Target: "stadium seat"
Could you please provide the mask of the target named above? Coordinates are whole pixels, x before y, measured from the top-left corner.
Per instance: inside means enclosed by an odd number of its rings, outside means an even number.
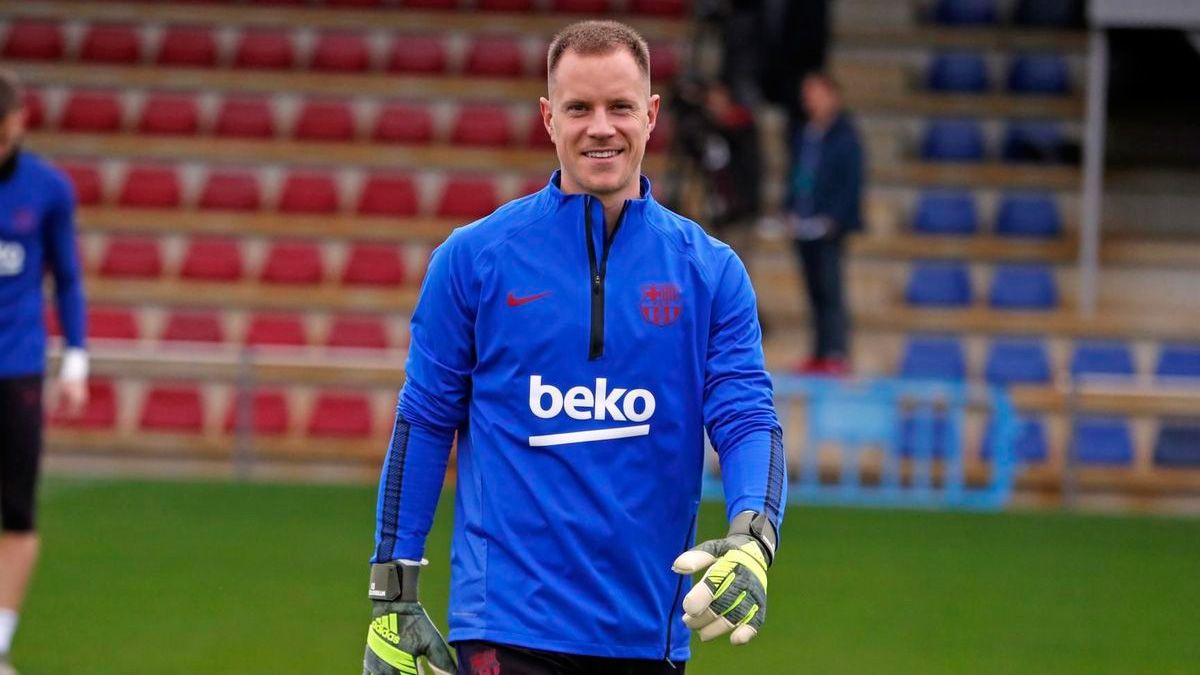
[[[347,72],[366,72],[370,66],[370,47],[363,35],[351,32],[331,32],[322,34],[318,37],[311,59],[310,68],[316,71]]]
[[[995,0],[938,0],[933,13],[933,18],[936,23],[956,26],[979,25],[989,25],[997,22],[997,12]]]
[[[355,137],[355,123],[353,111],[349,103],[342,101],[311,101],[305,103],[300,112],[294,131],[294,137],[301,140],[320,141],[349,141]]]
[[[322,391],[317,396],[310,412],[307,430],[308,436],[319,437],[367,437],[371,431],[371,416],[370,403],[366,395],[355,392]]]
[[[24,91],[22,103],[25,111],[25,124],[27,129],[32,130],[39,130],[44,126],[46,119],[44,102],[40,90],[26,87]]]
[[[1003,160],[1014,162],[1063,162],[1065,150],[1065,141],[1057,123],[1045,121],[1023,121],[1011,122],[1005,132],[1002,148]]]
[[[266,283],[286,284],[316,284],[321,282],[324,277],[324,269],[319,244],[308,241],[279,241],[272,244],[267,253],[260,279]]]
[[[927,81],[928,88],[934,91],[964,93],[977,93],[987,91],[990,87],[987,63],[982,53],[976,52],[949,52],[936,54],[928,70]]]
[[[899,371],[901,377],[913,379],[964,380],[967,374],[966,359],[962,344],[958,339],[951,337],[912,337],[907,342]]]
[[[1011,92],[1022,94],[1055,95],[1066,94],[1069,90],[1069,79],[1067,63],[1062,55],[1054,53],[1044,54],[1023,54],[1015,57],[1010,65],[1006,85]]]
[[[404,281],[405,271],[400,249],[397,245],[385,243],[355,243],[350,249],[342,277],[342,283],[347,285],[394,286],[401,285]]]
[[[541,115],[540,110],[535,110],[528,119],[527,142],[529,146],[535,148],[551,149],[555,148],[553,140],[546,129]]]
[[[244,342],[250,346],[302,346],[308,343],[307,332],[302,317],[294,314],[270,312],[254,314],[250,319]]]
[[[1053,195],[1049,193],[1031,192],[1005,193],[1001,198],[996,219],[995,230],[998,235],[1004,236],[1050,238],[1059,237],[1062,228],[1056,203]]]
[[[1008,338],[994,340],[991,344],[985,367],[985,379],[990,383],[998,385],[1018,384],[1045,384],[1051,381],[1051,372],[1049,360],[1045,344],[1041,340],[1032,338]]]
[[[1154,449],[1154,463],[1158,466],[1170,468],[1200,468],[1200,425],[1194,420],[1190,421],[1163,421],[1160,425]]]
[[[928,261],[913,263],[905,296],[906,302],[911,305],[929,307],[962,307],[970,304],[972,297],[971,283],[967,266],[961,262],[943,261]]]
[[[467,218],[476,218],[484,216],[498,208],[499,204],[494,183],[489,179],[481,177],[448,177],[445,183],[437,207],[437,215],[444,217]]]
[[[261,208],[261,194],[260,185],[257,175],[251,172],[242,170],[214,170],[207,175],[201,193],[198,205],[201,209],[243,211],[253,211]]]
[[[1094,340],[1077,342],[1071,361],[1070,372],[1073,377],[1093,374],[1123,376],[1132,376],[1136,373],[1133,358],[1128,344],[1117,341],[1099,341]]]
[[[364,215],[391,216],[415,216],[418,212],[418,198],[415,184],[410,176],[403,174],[374,173],[367,176],[358,202],[357,213]]]
[[[204,422],[203,402],[200,391],[196,386],[179,384],[169,385],[153,385],[147,392],[140,418],[140,425],[143,430],[198,433],[202,431]]]
[[[171,312],[158,339],[163,341],[174,342],[190,342],[219,343],[224,341],[224,333],[219,313],[214,311],[179,310]]]
[[[610,10],[610,0],[554,0],[552,6],[552,10],[556,12],[575,13],[600,14]]]
[[[190,241],[186,250],[180,272],[180,276],[185,279],[212,281],[235,281],[241,279],[243,274],[243,261],[240,246],[236,240],[221,238],[200,238]]]
[[[459,109],[453,124],[451,142],[458,145],[479,146],[506,146],[512,141],[512,132],[507,108],[500,104],[463,104]]]
[[[30,20],[15,20],[10,23],[2,54],[5,59],[14,60],[58,60],[64,57],[65,50],[65,39],[62,25],[52,21]]]
[[[388,71],[395,73],[426,74],[435,74],[445,72],[447,65],[447,56],[442,36],[407,34],[399,37],[392,42],[389,52],[387,66]]]
[[[289,174],[285,180],[278,207],[281,212],[288,213],[328,214],[339,211],[339,198],[337,185],[333,176],[327,173],[307,172],[302,171]]]
[[[214,67],[217,63],[217,44],[213,31],[207,27],[193,26],[171,26],[166,29],[161,40],[156,60],[158,64],[166,66],[205,67]]]
[[[459,0],[400,0],[400,4],[405,7],[413,9],[435,9],[439,10],[452,9],[458,7]]]
[[[1158,376],[1177,377],[1200,378],[1200,345],[1165,344],[1161,348],[1155,374]]]
[[[899,454],[903,457],[914,457],[920,455],[930,458],[947,458],[950,447],[958,447],[950,436],[951,429],[944,411],[935,409],[925,409],[917,413],[907,412],[902,415],[901,421]]]
[[[163,266],[161,253],[156,239],[146,237],[114,236],[108,242],[103,254],[99,270],[100,275],[106,277],[135,278],[153,278],[161,275]]]
[[[141,336],[136,315],[134,310],[127,307],[116,307],[92,306],[88,308],[87,317],[88,337],[100,339],[136,340]]]
[[[177,135],[195,135],[199,129],[199,110],[196,100],[185,95],[156,94],[149,97],[144,104],[138,126],[139,133],[148,134]]]
[[[978,229],[978,220],[974,197],[971,192],[963,191],[938,190],[920,193],[913,219],[913,230],[918,233],[942,235],[973,235]]]
[[[218,110],[214,131],[217,136],[255,138],[270,137],[275,135],[274,117],[270,101],[263,99],[227,99],[222,101]]]
[[[242,32],[235,49],[234,68],[285,70],[295,66],[295,46],[290,33],[286,30],[268,29],[247,29]]]
[[[120,101],[117,94],[110,92],[88,91],[75,91],[68,96],[63,110],[60,126],[61,130],[90,133],[119,131],[122,126],[122,113]]]
[[[651,52],[651,75],[655,82],[666,82],[675,78],[679,71],[680,65],[680,56],[673,44],[660,42],[650,46]]]
[[[384,4],[384,0],[323,0],[324,5],[332,7],[359,8],[371,8],[378,7]]]
[[[944,119],[931,122],[926,128],[921,147],[921,157],[926,160],[956,162],[982,161],[986,154],[983,130],[976,121],[965,119]]]
[[[57,165],[67,177],[74,189],[77,204],[83,206],[101,204],[104,199],[103,183],[99,169],[95,164],[76,162],[60,162]]]
[[[84,34],[78,58],[83,61],[119,64],[131,64],[141,60],[141,40],[136,26],[122,24],[95,24],[88,27]]]
[[[495,36],[479,36],[469,45],[464,67],[465,74],[483,77],[519,77],[523,75],[524,67],[524,57],[520,46],[515,38]]]
[[[476,7],[482,10],[490,11],[513,12],[523,12],[532,11],[534,7],[533,0],[478,0]]]
[[[633,14],[666,17],[682,17],[689,11],[689,0],[631,0],[628,11]]]
[[[1080,464],[1113,465],[1128,465],[1133,459],[1133,444],[1131,432],[1128,422],[1121,417],[1093,416],[1076,417],[1073,427],[1073,437],[1075,457]]]
[[[1035,264],[997,264],[994,270],[989,296],[989,304],[996,309],[1023,310],[1051,310],[1058,305],[1058,294],[1053,270],[1047,266]]]
[[[173,167],[147,165],[131,167],[126,175],[124,183],[119,195],[118,202],[121,206],[146,208],[177,208],[181,202],[181,191],[178,177]]]
[[[1048,458],[1048,446],[1044,421],[1037,417],[1018,416],[1015,421],[1015,437],[1013,443],[1014,456],[1020,463],[1042,463]],[[994,420],[990,420],[986,426],[981,448],[980,456],[985,460],[990,460],[993,455],[993,441],[996,430]]]
[[[1084,0],[1018,0],[1013,12],[1013,20],[1017,25],[1047,28],[1076,28],[1084,26]]]
[[[52,425],[83,430],[108,430],[116,427],[118,404],[118,398],[112,380],[90,377],[87,384],[89,393],[87,403],[81,414],[76,417],[55,413],[51,419]]]
[[[326,343],[328,347],[378,349],[386,349],[389,345],[386,326],[378,317],[370,316],[353,316],[341,315],[334,318]]]
[[[372,136],[373,140],[386,143],[427,144],[433,140],[434,126],[431,112],[427,107],[419,104],[395,103],[387,103],[379,110]]]
[[[281,436],[287,433],[290,421],[287,397],[285,391],[274,389],[256,389],[250,397],[249,423],[251,432],[255,435],[268,436]],[[247,401],[244,392],[240,392],[235,396],[230,397],[230,403],[225,418],[224,428],[227,433],[236,433],[240,420],[240,408]]]

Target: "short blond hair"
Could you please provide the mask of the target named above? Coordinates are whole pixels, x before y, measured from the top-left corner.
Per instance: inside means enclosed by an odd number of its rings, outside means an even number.
[[[547,56],[547,77],[551,79],[564,53],[571,51],[588,56],[603,55],[624,48],[632,55],[639,69],[649,82],[650,76],[650,61],[649,48],[644,38],[630,26],[616,21],[606,20],[587,20],[570,24],[555,35],[549,46]]]

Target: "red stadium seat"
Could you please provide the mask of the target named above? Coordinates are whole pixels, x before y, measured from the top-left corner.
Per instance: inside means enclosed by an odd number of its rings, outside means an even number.
[[[263,29],[246,29],[241,34],[235,50],[234,67],[254,69],[289,69],[295,66],[295,46],[290,33],[285,30]]]
[[[310,65],[311,69],[319,71],[350,72],[364,72],[370,67],[370,49],[366,40],[361,34],[335,32],[320,35],[314,49]]]
[[[117,94],[111,92],[77,91],[69,95],[64,108],[60,125],[63,130],[93,133],[98,132],[116,132],[122,127],[122,114],[121,105]]]
[[[57,412],[51,417],[51,423],[56,426],[85,430],[103,430],[115,428],[117,417],[117,397],[112,381],[93,377],[88,380],[89,397],[86,407],[78,417],[69,417],[64,414]]]
[[[426,144],[432,141],[434,127],[432,115],[428,108],[419,104],[389,103],[383,106],[378,115],[373,133],[373,140],[381,142],[413,144]]]
[[[136,316],[133,310],[127,307],[113,307],[93,306],[88,308],[88,337],[98,339],[136,340],[140,337],[140,333]]]
[[[288,175],[283,186],[278,209],[286,213],[305,213],[324,214],[337,212],[339,208],[339,200],[337,186],[332,175],[324,173],[301,172]]]
[[[195,135],[199,129],[199,107],[193,98],[183,95],[157,94],[149,97],[144,105],[138,128],[139,133],[171,135]]]
[[[476,218],[484,216],[498,208],[499,204],[494,184],[489,178],[453,177],[446,180],[437,209],[437,215],[445,217],[468,218]]]
[[[246,344],[252,346],[301,346],[307,344],[307,334],[302,318],[296,314],[276,313],[261,313],[253,316],[250,320],[245,339]]]
[[[534,9],[532,0],[478,0],[477,7],[480,9],[489,11],[520,12],[532,11]]]
[[[466,104],[461,106],[454,122],[451,140],[454,144],[477,146],[506,146],[512,141],[512,134],[507,107],[497,104]]]
[[[325,5],[333,7],[362,8],[369,8],[378,7],[383,4],[383,0],[324,0]]]
[[[688,0],[632,0],[629,9],[630,13],[657,16],[679,17],[686,14],[689,8]]]
[[[251,407],[249,419],[250,429],[254,435],[271,436],[286,435],[289,425],[289,414],[286,394],[282,390],[266,389],[258,389],[253,392],[249,403]],[[230,398],[230,405],[225,418],[225,429],[227,433],[236,432],[240,419],[240,407],[245,404],[246,398],[242,391],[238,395]]]
[[[259,181],[257,175],[248,171],[236,170],[215,170],[208,175],[200,196],[199,207],[203,209],[243,211],[253,211],[261,208],[261,194]]]
[[[386,326],[379,318],[372,316],[355,316],[341,315],[334,319],[326,344],[330,347],[374,349],[386,349],[389,344]]]
[[[160,340],[174,342],[186,342],[219,343],[224,340],[224,334],[219,314],[214,311],[181,311],[173,311],[168,317],[160,336]]]
[[[58,60],[63,57],[65,50],[65,40],[62,25],[56,22],[35,20],[17,20],[10,23],[2,54],[5,59],[20,60]]]
[[[274,117],[270,102],[265,99],[227,99],[222,102],[218,111],[214,131],[217,136],[252,138],[270,137],[275,135]]]
[[[546,187],[548,180],[546,176],[541,175],[527,177],[521,184],[518,191],[518,196],[525,196],[539,191]]]
[[[152,278],[160,276],[162,272],[162,259],[157,240],[152,238],[119,236],[110,239],[103,254],[99,270],[100,276],[128,278]]]
[[[406,7],[413,9],[454,9],[458,7],[459,0],[401,0],[401,4]]]
[[[191,240],[186,251],[179,275],[185,279],[213,281],[235,281],[241,279],[243,274],[243,261],[241,249],[236,239],[204,238]]]
[[[545,127],[540,111],[534,111],[534,114],[530,116],[527,137],[527,142],[530,147],[551,149],[555,147],[553,141],[550,136]]]
[[[82,61],[123,64],[134,63],[141,59],[141,40],[136,26],[120,24],[96,24],[89,27],[84,34],[79,56]]]
[[[484,36],[476,39],[469,47],[464,68],[467,74],[485,77],[520,77],[524,71],[524,57],[519,44],[514,38],[494,36]]]
[[[38,90],[26,88],[23,95],[23,105],[25,112],[25,123],[27,128],[31,130],[36,130],[41,128],[45,123],[45,109],[43,100],[41,94]]]
[[[351,104],[341,101],[311,101],[305,103],[300,112],[294,132],[295,139],[321,141],[350,141],[355,135],[355,122]]]
[[[606,12],[611,9],[609,4],[610,0],[554,0],[552,7],[553,11],[559,12],[586,13],[598,14]]]
[[[672,79],[678,74],[680,66],[679,54],[673,45],[662,43],[657,43],[650,46],[651,56],[651,74],[653,79],[660,82]]]
[[[203,429],[204,421],[203,402],[199,388],[194,385],[155,385],[147,392],[140,419],[140,425],[143,430],[199,433]]]
[[[445,72],[447,65],[447,57],[443,40],[440,36],[419,35],[409,34],[400,37],[392,43],[389,54],[387,68],[391,72],[426,74],[433,74]]]
[[[364,215],[397,216],[412,216],[418,213],[418,198],[415,184],[410,176],[403,174],[372,174],[366,179],[358,204],[357,213]]]
[[[344,392],[324,391],[319,393],[314,401],[307,428],[308,435],[316,437],[365,437],[371,433],[371,414],[370,403],[366,395],[355,392]]]
[[[396,286],[403,284],[405,273],[404,264],[399,247],[393,244],[371,243],[355,243],[350,250],[343,274],[342,283],[349,285],[365,285]]]
[[[117,202],[122,206],[146,208],[177,208],[181,202],[181,190],[178,177],[174,168],[165,166],[135,166],[128,171]]]
[[[316,243],[304,241],[285,241],[274,243],[268,251],[260,279],[267,283],[288,284],[316,284],[321,282],[324,276],[324,272],[320,248]]]
[[[93,205],[100,204],[103,200],[102,180],[99,170],[95,165],[76,162],[62,162],[57,165],[67,177],[73,186],[77,203],[81,205]]]
[[[173,26],[166,29],[161,40],[156,60],[159,65],[197,67],[211,67],[217,65],[217,44],[213,31],[206,27],[190,26]]]

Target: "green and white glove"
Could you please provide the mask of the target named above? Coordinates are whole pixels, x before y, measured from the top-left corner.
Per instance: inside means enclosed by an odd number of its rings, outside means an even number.
[[[422,656],[435,675],[452,675],[457,669],[446,640],[434,625],[418,600],[418,577],[422,563],[401,560],[372,565],[369,595],[373,602],[372,620],[369,627],[362,675],[417,675],[425,672],[424,665],[417,662]]]
[[[689,575],[703,570],[703,577],[683,599],[684,623],[693,630],[697,630],[702,640],[707,641],[731,631],[730,642],[735,645],[745,644],[756,636],[766,618],[767,570],[773,559],[777,538],[775,527],[764,515],[747,511],[735,517],[725,538],[703,542],[678,557],[672,565],[675,572]]]

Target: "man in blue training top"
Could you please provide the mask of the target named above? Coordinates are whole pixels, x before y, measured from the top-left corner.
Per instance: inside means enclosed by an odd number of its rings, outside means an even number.
[[[43,309],[43,276],[47,267],[53,272],[58,313],[66,342],[58,383],[59,395],[68,414],[78,414],[86,403],[88,358],[84,350],[85,324],[84,296],[74,237],[74,196],[70,184],[60,172],[19,146],[26,125],[20,83],[12,73],[0,71],[0,526],[0,675],[15,674],[8,657],[20,607],[37,558],[39,543],[35,528],[35,491],[42,444],[42,393],[46,338]]]
[[[556,146],[560,166],[545,188],[453,233],[432,256],[412,321],[411,345],[393,433],[381,477],[369,597],[374,600],[363,673],[412,675],[421,656],[439,674],[456,670],[449,648],[418,602],[417,579],[453,440],[457,434],[457,488],[451,564],[449,639],[458,648],[458,673],[615,674],[681,673],[689,656],[689,626],[707,640],[729,632],[734,645],[752,640],[765,619],[767,569],[774,555],[786,497],[785,462],[770,380],[764,369],[756,303],[745,268],[729,248],[656,202],[640,169],[646,144],[659,116],[659,97],[650,93],[649,51],[640,35],[618,22],[588,21],[571,25],[555,36],[548,53],[548,97],[539,101],[545,127]],[[706,430],[720,458],[730,534],[693,547],[703,471]],[[687,575],[702,571],[705,575],[689,592]]]

